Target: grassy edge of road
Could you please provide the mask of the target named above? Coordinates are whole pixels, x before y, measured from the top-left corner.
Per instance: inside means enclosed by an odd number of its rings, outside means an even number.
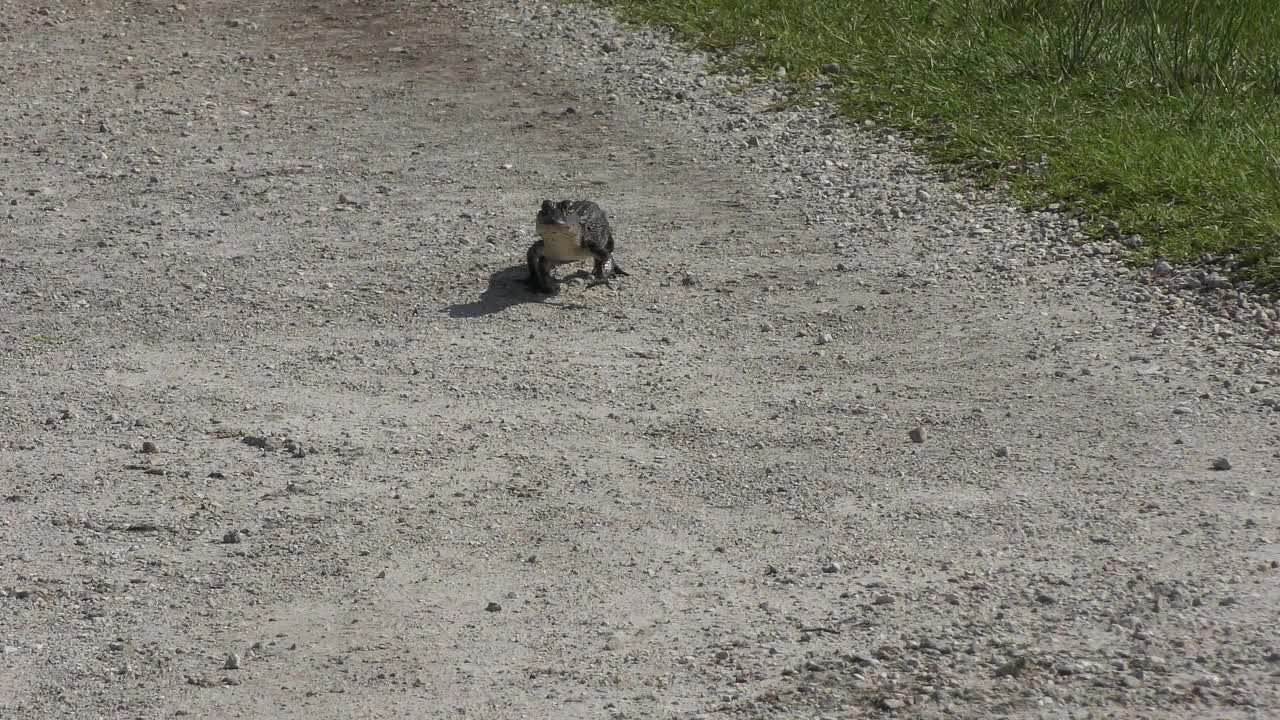
[[[1280,2],[1254,0],[894,0],[578,0],[612,9],[629,24],[669,27],[697,47],[715,52],[719,64],[777,77],[779,67],[801,92],[824,91],[853,119],[870,118],[908,132],[931,160],[957,169],[980,186],[1004,185],[1025,209],[1059,209],[1078,217],[1088,238],[1122,234],[1136,264],[1164,258],[1175,264],[1207,266],[1226,274],[1242,288],[1280,289]]]

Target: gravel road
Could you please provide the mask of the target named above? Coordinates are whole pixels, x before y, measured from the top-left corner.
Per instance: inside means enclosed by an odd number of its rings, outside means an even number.
[[[911,154],[911,142],[873,124],[842,124],[822,102],[786,106],[786,88],[720,74],[658,33],[624,30],[600,11],[520,0],[0,1],[0,718],[553,718],[1272,718],[1280,716],[1280,357],[1275,297],[1241,292],[1216,275],[1123,265],[1124,238],[1075,245],[1071,222],[964,189]],[[593,198],[611,215],[626,276],[612,287],[569,284],[553,299],[528,292],[522,264],[541,199]]]

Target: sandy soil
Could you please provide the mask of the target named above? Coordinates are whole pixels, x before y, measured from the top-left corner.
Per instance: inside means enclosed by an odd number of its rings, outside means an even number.
[[[821,106],[769,110],[786,91],[717,75],[655,33],[624,32],[603,14],[524,1],[0,1],[0,718],[41,718],[942,718],[1263,718],[1280,716],[1280,575],[1275,297],[1212,313],[1199,299],[1239,303],[1229,288],[1168,294],[1115,261],[1117,242],[1073,247],[1071,224],[944,183],[891,132],[842,126]],[[627,277],[612,288],[571,285],[551,300],[527,292],[521,264],[541,198],[594,198],[612,216]]]

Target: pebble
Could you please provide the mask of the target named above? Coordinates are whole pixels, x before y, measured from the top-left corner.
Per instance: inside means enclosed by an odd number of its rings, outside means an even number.
[[[829,574],[835,574],[841,572],[842,568],[840,564],[836,562],[832,562],[824,566],[822,569],[823,572]]]
[[[225,533],[222,539],[223,544],[238,544],[242,542],[242,535],[240,531],[233,529]]]
[[[1010,452],[1010,448],[1007,446],[998,446],[995,451],[995,457],[1005,458],[1009,457]]]
[[[833,336],[829,333],[822,333],[819,337],[816,344],[823,345],[832,343],[834,340]]]
[[[150,441],[143,441],[141,448],[141,452],[145,454],[154,454],[159,452],[157,446],[154,442]]]
[[[917,427],[910,430],[908,434],[910,440],[914,443],[920,444],[925,442],[927,438],[927,433],[924,427]]]
[[[236,653],[228,653],[225,659],[224,669],[231,670],[239,670],[242,666],[242,658],[240,654]]]
[[[1226,471],[1232,468],[1230,461],[1226,457],[1221,457],[1214,460],[1212,464],[1212,469],[1218,471]]]
[[[1224,289],[1232,287],[1232,283],[1222,276],[1215,273],[1207,273],[1201,282],[1203,286],[1210,289]]]
[[[254,436],[246,436],[242,439],[242,443],[254,447],[266,450],[273,451],[277,450],[281,447],[281,443],[276,439],[264,436]]]
[[[998,666],[994,673],[995,677],[1016,677],[1024,671],[1028,663],[1025,657],[1019,656]]]
[[[490,601],[486,606],[485,609],[488,612],[499,612],[502,610],[502,606],[499,603]]]

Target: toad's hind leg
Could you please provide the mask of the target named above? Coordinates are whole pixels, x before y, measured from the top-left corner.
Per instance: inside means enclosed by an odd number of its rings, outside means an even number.
[[[594,263],[588,287],[593,287],[600,284],[607,284],[609,280],[619,276],[625,276],[629,275],[617,262],[611,254],[604,253],[595,255]]]
[[[594,259],[593,269],[591,274],[592,278],[589,287],[604,283],[615,277],[630,275],[620,265],[613,256],[614,241],[611,229],[606,236],[606,240],[602,243],[592,243],[588,247]]]

